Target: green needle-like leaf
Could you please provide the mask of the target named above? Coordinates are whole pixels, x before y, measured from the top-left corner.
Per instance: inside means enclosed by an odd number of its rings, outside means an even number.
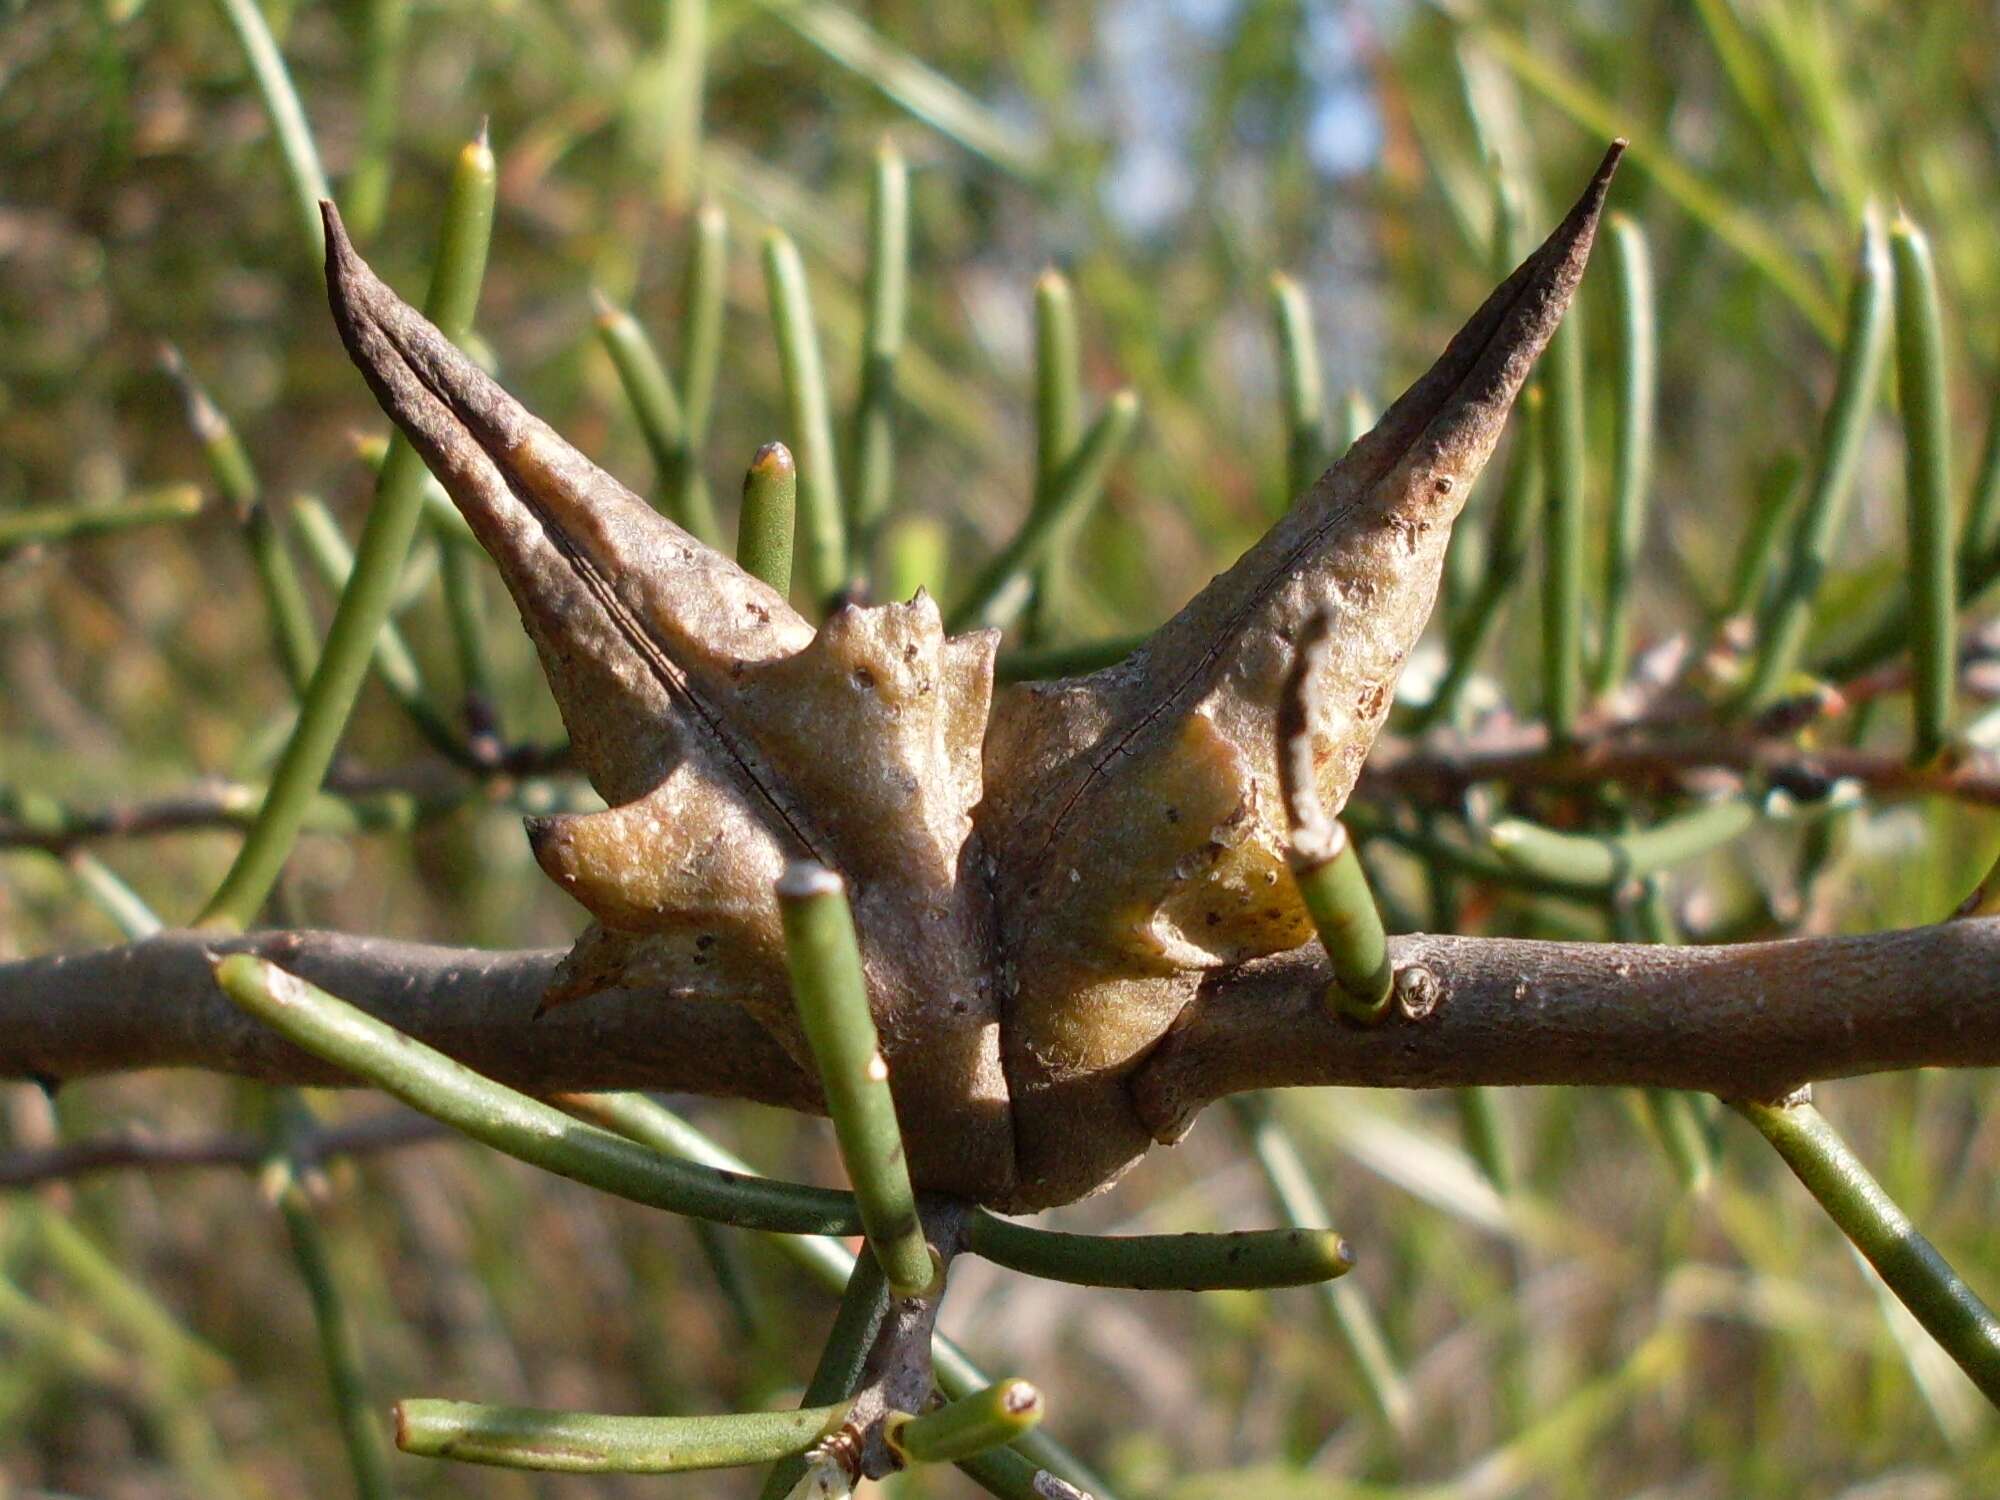
[[[616,1416],[485,1405],[429,1399],[399,1401],[395,1410],[397,1446],[409,1454],[521,1469],[571,1473],[643,1474],[716,1469],[765,1463],[809,1449],[843,1419],[845,1403],[790,1411],[683,1417]]]
[[[1898,1298],[1995,1405],[2000,1407],[2000,1321],[1879,1186],[1837,1133],[1810,1103],[1771,1105],[1740,1102],[1734,1106],[1770,1141],[1790,1168]]]
[[[1822,426],[1808,491],[1794,528],[1786,571],[1759,620],[1759,655],[1742,699],[1744,707],[1761,707],[1783,694],[1800,658],[1809,627],[1814,598],[1834,556],[1847,511],[1889,332],[1893,271],[1880,219],[1871,211],[1864,217],[1860,251],[1850,292],[1835,392]]]
[[[1757,615],[1763,605],[1786,529],[1799,500],[1805,463],[1796,452],[1785,452],[1773,459],[1760,470],[1753,488],[1753,509],[1731,570],[1729,590],[1720,614],[1726,619]]]
[[[274,1197],[286,1229],[296,1267],[310,1299],[331,1398],[360,1500],[386,1500],[392,1493],[387,1467],[387,1455],[375,1408],[369,1400],[355,1330],[336,1281],[331,1260],[316,1213],[288,1160],[280,1156],[269,1165],[265,1185]]]
[[[598,334],[614,365],[655,465],[657,491],[671,520],[703,541],[715,546],[720,533],[706,487],[687,482],[693,465],[688,420],[663,362],[635,318],[598,295],[596,301]]]
[[[340,600],[300,708],[299,720],[275,769],[267,798],[233,865],[199,919],[204,927],[238,931],[252,922],[275,883],[331,760],[374,652],[375,641],[393,605],[400,574],[422,512],[423,463],[400,434],[392,441],[356,554],[356,564]],[[470,328],[484,269],[492,219],[496,163],[483,135],[460,152],[447,199],[425,313],[447,336],[462,338]],[[332,252],[354,253],[342,235],[329,234]],[[338,227],[337,210],[325,203],[331,229]]]
[[[295,699],[304,693],[318,654],[319,644],[311,613],[277,513],[264,499],[256,470],[232,423],[197,380],[173,345],[162,345],[160,363],[181,394],[186,421],[202,448],[218,490],[244,524],[244,536],[258,579],[279,662]]]
[[[777,340],[793,434],[792,446],[797,466],[798,504],[805,582],[814,602],[822,608],[848,585],[848,545],[824,370],[804,270],[796,247],[788,236],[774,229],[764,239],[763,256],[771,318]]]
[[[268,113],[280,151],[309,261],[316,265],[325,252],[320,203],[332,197],[314,139],[288,68],[256,0],[217,0],[241,46]]]
[[[1528,874],[1574,886],[1593,886],[1610,889],[1704,855],[1749,831],[1764,816],[1761,799],[1744,793],[1634,831],[1599,834],[1564,833],[1518,819],[1501,819],[1488,831],[1492,848],[1510,865]]]
[[[845,1234],[859,1232],[861,1220],[851,1195],[713,1170],[673,1158],[587,1124],[480,1075],[338,998],[252,954],[234,954],[217,963],[216,981],[235,1003],[300,1046],[486,1145],[566,1177],[640,1203],[710,1220],[790,1234]]]
[[[793,543],[797,493],[796,469],[790,452],[782,443],[770,443],[758,449],[746,473],[741,504],[736,559],[742,567],[784,595],[789,594],[793,568]]]
[[[1946,392],[1941,308],[1935,268],[1927,237],[1909,220],[1898,218],[1889,235],[1895,272],[1898,379],[1903,408],[1907,461],[1906,511],[1913,676],[1912,762],[1929,762],[1943,749],[1950,726],[1957,666],[1956,610],[1958,590],[1950,472],[1948,397]]]
[[[404,46],[408,36],[409,0],[367,0],[362,18],[363,36],[362,122],[356,158],[344,185],[348,219],[355,235],[365,241],[372,238],[382,221],[393,171],[393,157]],[[313,227],[317,232],[319,222],[314,202]]]
[[[661,1104],[639,1093],[564,1095],[563,1103],[574,1111],[655,1148],[731,1175],[754,1175],[753,1168]],[[813,1235],[780,1233],[771,1241],[776,1249],[833,1292],[849,1286],[858,1258],[837,1241]],[[1117,1500],[1113,1491],[1042,1429],[1023,1437],[1019,1448],[1034,1463],[1102,1500]],[[947,1397],[957,1398],[990,1383],[988,1378],[952,1341],[939,1335],[932,1343],[936,1382]]]
[[[134,492],[117,505],[70,505],[27,508],[0,512],[0,556],[22,547],[68,541],[151,525],[184,520],[201,513],[203,497],[196,485],[181,483],[158,486]]]
[[[1506,479],[1491,519],[1480,582],[1450,625],[1446,645],[1446,668],[1431,698],[1412,717],[1412,732],[1420,732],[1438,722],[1449,722],[1456,713],[1466,687],[1478,669],[1486,645],[1506,603],[1521,586],[1534,530],[1543,509],[1543,397],[1539,387],[1530,387],[1519,402]]]
[[[726,216],[719,205],[705,202],[695,215],[683,280],[680,389],[689,459],[683,470],[684,497],[680,509],[697,514],[708,501],[701,459],[708,442],[726,317],[728,228]]]
[[[937,1262],[927,1244],[910,1180],[886,1065],[872,1017],[851,910],[840,878],[823,867],[803,861],[788,869],[777,886],[786,942],[786,962],[801,1023],[819,1070],[829,1112],[870,1243],[896,1295],[908,1297],[928,1294],[940,1277]]]
[[[893,143],[885,140],[876,152],[870,202],[865,324],[859,385],[848,456],[852,469],[845,491],[850,511],[850,529],[857,549],[865,547],[890,511],[895,487],[894,419],[897,363],[903,341],[906,313],[909,248],[908,169]]]
[[[1546,403],[1542,422],[1545,494],[1543,522],[1542,633],[1542,712],[1553,740],[1561,743],[1573,737],[1581,708],[1585,590],[1584,537],[1585,436],[1583,328],[1574,303],[1544,355]]]
[[[1331,1230],[1294,1229],[1107,1237],[1033,1229],[980,1210],[967,1221],[968,1248],[985,1259],[1031,1275],[1081,1285],[1149,1290],[1204,1290],[1309,1285],[1345,1274],[1354,1264],[1346,1240]]]
[[[1072,518],[1082,515],[1101,496],[1110,468],[1129,443],[1138,423],[1139,401],[1134,391],[1122,390],[1115,394],[1060,470],[1049,491],[1047,505],[1037,504],[1013,539],[982,570],[946,622],[953,634],[982,626],[1006,625],[1025,601],[1025,591],[1017,587],[1038,565],[1058,534]]]
[[[1026,1380],[1011,1377],[920,1416],[893,1412],[885,1424],[884,1437],[890,1448],[911,1463],[956,1462],[1011,1443],[1039,1423],[1046,1409],[1040,1391]]]
[[[1076,451],[1083,426],[1081,341],[1074,292],[1069,278],[1052,266],[1039,275],[1034,288],[1036,441],[1032,512],[1052,505],[1063,466]],[[1045,637],[1059,612],[1069,573],[1064,547],[1053,541],[1033,570],[1023,636],[1031,644]]]
[[[1606,224],[1615,293],[1614,437],[1612,493],[1603,590],[1603,631],[1592,684],[1598,695],[1609,694],[1623,681],[1630,657],[1632,597],[1644,544],[1649,508],[1658,360],[1651,261],[1644,233],[1624,215],[1611,215]]]
[[[838,1311],[800,1405],[805,1408],[829,1406],[849,1398],[861,1380],[868,1355],[890,1305],[890,1292],[877,1257],[868,1255],[854,1258]],[[761,1491],[761,1500],[786,1500],[806,1468],[802,1455],[780,1460],[773,1468]]]
[[[1302,287],[1291,276],[1280,273],[1271,278],[1270,295],[1279,353],[1279,368],[1286,435],[1286,496],[1288,504],[1306,493],[1326,460],[1325,394],[1319,352],[1309,304]]]
[[[452,759],[465,759],[466,749],[448,717],[437,710],[416,659],[393,618],[384,622],[374,642],[373,666],[384,687],[431,744]],[[338,593],[344,590],[353,574],[354,556],[332,515],[317,498],[301,497],[293,508],[299,536],[311,563],[325,584]]]

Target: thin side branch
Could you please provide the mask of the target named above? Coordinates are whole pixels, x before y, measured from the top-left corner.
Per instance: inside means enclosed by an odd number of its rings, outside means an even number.
[[[136,1167],[152,1171],[218,1167],[258,1168],[269,1159],[272,1147],[267,1136],[220,1134],[190,1138],[163,1137],[136,1130],[124,1130],[44,1148],[0,1154],[0,1188],[18,1188],[70,1180],[108,1170]],[[374,1154],[451,1138],[449,1129],[433,1119],[401,1107],[355,1120],[325,1126],[294,1138],[287,1153],[299,1171],[337,1159]]]
[[[1760,774],[1781,784],[1823,784],[1844,780],[1856,781],[1877,799],[1932,795],[1987,806],[2000,806],[2000,762],[1981,752],[1912,766],[1904,755],[1837,746],[1809,749],[1787,739],[1744,734],[1718,726],[1693,735],[1650,737],[1614,735],[1564,746],[1551,745],[1544,725],[1500,725],[1457,743],[1432,738],[1417,742],[1381,738],[1354,791],[1357,801],[1394,796],[1427,804],[1447,803],[1481,781],[1518,786],[1676,786],[1693,773],[1718,770]]]

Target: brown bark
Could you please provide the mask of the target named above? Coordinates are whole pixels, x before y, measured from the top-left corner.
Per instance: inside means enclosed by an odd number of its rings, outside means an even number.
[[[497,1080],[528,1092],[645,1087],[747,1099],[815,1112],[820,1108],[817,1081],[800,1069],[745,1011],[726,1004],[626,990],[535,1019],[535,1008],[562,955],[554,951],[489,951],[446,948],[319,932],[266,932],[229,940],[203,933],[171,931],[137,943],[77,955],[40,957],[0,965],[0,1074],[54,1081],[147,1068],[193,1067],[284,1083],[331,1086],[350,1082],[327,1064],[289,1045],[231,1004],[213,983],[212,955],[253,950]]]
[[[1400,993],[1430,1006],[1415,1019],[1400,1005],[1387,1023],[1367,1030],[1335,1018],[1320,999],[1332,973],[1315,948],[1216,973],[1128,1083],[1131,1127],[1153,1139],[1175,1139],[1204,1105],[1235,1091],[1294,1086],[1642,1085],[1691,1089],[1744,1098],[1778,1098],[1804,1082],[1885,1070],[2000,1065],[2000,918],[1972,918],[1897,932],[1701,948],[1411,936],[1392,941]],[[329,1086],[348,1081],[247,1020],[214,989],[209,954],[252,948],[485,1073],[531,1092],[651,1088],[744,1098],[817,1113],[816,1085],[737,1007],[634,993],[612,994],[532,1020],[558,953],[459,950],[315,933],[267,933],[220,943],[205,935],[173,931],[120,949],[0,965],[0,1076],[64,1078],[156,1067],[195,1066],[278,1082]]]
[[[1716,947],[1570,943],[1417,935],[1391,941],[1400,995],[1416,980],[1429,1010],[1413,1019],[1399,1006],[1386,1024],[1365,1030],[1335,1017],[1319,1000],[1332,972],[1318,952],[1301,950],[1212,979],[1140,1070],[1132,1087],[1136,1112],[1158,1139],[1173,1139],[1203,1105],[1232,1093],[1261,1088],[1333,1084],[1422,1088],[1480,1085],[1642,1085],[1697,1090],[1734,1098],[1775,1099],[1812,1080],[1923,1066],[1989,1066],[2000,1062],[2000,919],[1971,919],[1868,936],[1808,938]]]

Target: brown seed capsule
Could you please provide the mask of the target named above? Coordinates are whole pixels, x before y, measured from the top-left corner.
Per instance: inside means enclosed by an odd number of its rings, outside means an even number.
[[[1082,679],[992,691],[995,632],[946,639],[932,601],[837,611],[816,633],[777,593],[660,516],[517,404],[367,270],[326,204],[330,300],[351,356],[497,560],[537,647],[583,765],[610,809],[529,822],[536,859],[597,918],[565,963],[551,1001],[631,986],[743,1005],[803,1060],[785,984],[773,885],[786,863],[806,857],[839,871],[851,888],[873,1003],[918,1184],[1011,1209],[1062,1203],[1108,1183],[1150,1144],[1123,1083],[1210,972],[1303,943],[1313,931],[1283,874],[1287,827],[1277,777],[1275,719],[1299,630],[1321,611],[1336,621],[1313,697],[1328,708],[1312,740],[1321,799],[1337,815],[1386,714],[1399,672],[1430,612],[1451,524],[1580,277],[1620,142],[1562,225],[1478,310],[1439,360],[1258,544],[1123,664]]]
[[[1560,321],[1582,273],[1622,142],[1612,145],[1581,199],[1547,241],[1486,300],[1436,362],[1258,543],[1124,663],[1080,680],[1007,689],[986,742],[988,801],[980,816],[998,864],[1002,929],[1011,939],[1006,1040],[1025,1202],[1058,1203],[1094,1187],[1114,1158],[1137,1156],[1144,1134],[1123,1096],[1122,1078],[1186,1003],[1204,973],[1303,943],[1312,930],[1281,872],[1287,832],[1277,773],[1275,720],[1295,641],[1311,616],[1328,610],[1335,627],[1314,696],[1327,710],[1315,733],[1320,796],[1333,816],[1342,808],[1390,706],[1396,680],[1432,609],[1452,522],[1495,445],[1527,372]]]

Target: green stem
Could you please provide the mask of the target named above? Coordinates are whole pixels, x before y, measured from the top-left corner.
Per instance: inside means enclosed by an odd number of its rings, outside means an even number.
[[[233,865],[198,920],[203,927],[240,931],[253,921],[275,883],[328,767],[374,653],[375,641],[393,606],[400,575],[421,515],[424,465],[400,433],[391,444],[356,554],[356,564],[335,611],[291,737],[273,773],[270,792]],[[470,327],[483,275],[492,221],[495,163],[483,134],[460,153],[449,190],[425,313],[448,337],[461,338]],[[230,4],[254,5],[254,0],[225,0]]]
[[[303,695],[319,651],[317,634],[297,571],[284,538],[281,521],[262,496],[262,487],[252,462],[232,423],[195,377],[177,350],[170,344],[162,345],[160,363],[181,394],[186,421],[201,447],[220,494],[244,524],[245,540],[256,572],[279,661],[295,700]]]
[[[831,1328],[801,1402],[802,1407],[824,1406],[849,1399],[860,1382],[870,1350],[890,1306],[891,1296],[878,1260],[873,1255],[855,1257]],[[760,1500],[787,1500],[807,1467],[801,1455],[780,1460],[772,1469],[760,1493]]]
[[[1509,865],[1529,874],[1569,885],[1610,889],[1705,855],[1749,831],[1763,816],[1762,800],[1750,794],[1739,794],[1638,830],[1598,834],[1564,833],[1518,819],[1502,819],[1491,827],[1488,836],[1492,847]]]
[[[675,523],[712,547],[718,543],[719,530],[706,487],[690,488],[685,477],[693,466],[687,420],[664,364],[636,320],[627,312],[612,305],[599,294],[596,298],[598,332],[612,361],[656,467],[656,488]]]
[[[494,719],[497,704],[492,667],[488,652],[484,582],[487,563],[478,549],[457,537],[433,529],[439,550],[441,588],[451,633],[466,727],[475,738],[484,735],[498,739]]]
[[[1107,1237],[1034,1229],[976,1209],[967,1223],[967,1249],[992,1262],[1047,1279],[1082,1285],[1153,1290],[1250,1289],[1313,1284],[1343,1275],[1354,1264],[1346,1241],[1332,1230],[1294,1229]]]
[[[361,130],[356,159],[345,184],[346,218],[356,238],[364,241],[373,237],[384,216],[392,174],[402,55],[408,32],[409,0],[367,0],[363,17],[363,98]]]
[[[1137,394],[1128,389],[1117,391],[1050,484],[1046,504],[1036,503],[1019,531],[976,577],[946,623],[950,632],[1007,624],[1025,601],[1025,591],[1018,586],[1039,566],[1057,536],[1075,518],[1080,518],[1101,495],[1111,466],[1128,445],[1136,429],[1140,405]]]
[[[86,851],[74,850],[64,857],[77,883],[93,901],[113,922],[127,940],[137,941],[157,935],[164,925],[147,903],[111,869]]]
[[[1041,1421],[1046,1407],[1039,1389],[1024,1379],[1010,1377],[925,1414],[892,1413],[885,1422],[884,1438],[890,1448],[911,1463],[957,1462],[1012,1443]]]
[[[450,720],[435,707],[415,657],[394,620],[386,618],[374,640],[373,667],[382,684],[433,747],[453,760],[464,761],[468,753]],[[312,566],[327,586],[339,594],[346,588],[353,574],[354,558],[337,523],[322,502],[312,497],[299,497],[294,508],[298,532]]]
[[[1584,475],[1585,471],[1583,330],[1579,311],[1573,304],[1546,350],[1543,381],[1547,404],[1543,426],[1545,483],[1542,613],[1542,711],[1554,743],[1572,740],[1581,710],[1584,592]]]
[[[1381,1019],[1391,998],[1393,977],[1382,916],[1352,840],[1336,821],[1332,826],[1331,853],[1310,857],[1295,853],[1291,868],[1302,899],[1333,968],[1335,980],[1327,998],[1338,1012],[1365,1023]]]
[[[1270,279],[1270,297],[1279,353],[1279,368],[1286,436],[1286,469],[1287,503],[1296,503],[1315,481],[1326,457],[1325,398],[1321,364],[1309,303],[1301,286],[1290,276],[1279,272]]]
[[[664,48],[667,117],[664,130],[661,169],[661,198],[668,213],[683,212],[699,182],[703,104],[708,44],[708,0],[667,0]]]
[[[846,1403],[789,1411],[685,1417],[632,1417],[493,1406],[429,1399],[407,1399],[395,1406],[397,1447],[413,1455],[514,1468],[555,1472],[628,1474],[686,1472],[766,1463],[809,1449],[844,1418]]]
[[[2000,1406],[2000,1321],[1899,1209],[1811,1104],[1779,1106],[1738,1102],[1734,1106],[1771,1142],[1789,1167],[1910,1312],[1996,1406]]]
[[[693,220],[693,241],[684,270],[681,387],[688,459],[682,470],[683,492],[679,508],[688,515],[714,514],[701,461],[708,442],[725,323],[727,283],[727,218],[719,205],[704,202]]]
[[[1604,625],[1593,685],[1598,696],[1609,694],[1623,681],[1630,657],[1632,596],[1644,543],[1649,504],[1658,361],[1651,262],[1644,234],[1630,218],[1613,214],[1606,223],[1615,289],[1614,444],[1611,507],[1603,591]]]
[[[1365,1288],[1356,1279],[1343,1277],[1317,1284],[1321,1303],[1349,1358],[1352,1369],[1379,1417],[1399,1436],[1408,1433],[1415,1412],[1411,1393],[1396,1365]],[[1275,1200],[1288,1222],[1298,1228],[1324,1227],[1329,1212],[1289,1132],[1284,1129],[1263,1095],[1245,1094],[1230,1097],[1229,1103],[1247,1137]]]
[[[894,413],[896,402],[896,368],[904,337],[909,255],[909,208],[907,167],[893,143],[885,139],[876,151],[870,201],[869,242],[865,295],[866,313],[859,387],[848,454],[852,469],[845,489],[855,549],[863,550],[890,511],[895,487]]]
[[[1962,571],[2000,550],[2000,386],[1996,386],[1991,402],[1977,471],[1968,502],[1959,544],[1959,563]]]
[[[1913,678],[1912,762],[1929,762],[1943,749],[1950,726],[1957,663],[1955,554],[1950,471],[1948,397],[1946,393],[1941,305],[1928,237],[1907,219],[1899,218],[1889,232],[1895,274],[1898,381],[1903,408],[1907,459],[1906,513]]]
[[[789,237],[774,229],[764,238],[763,257],[770,313],[778,345],[793,436],[805,582],[815,603],[822,608],[848,585],[848,546],[824,371],[804,270],[796,247]]]
[[[68,541],[155,524],[184,520],[200,513],[204,500],[197,485],[179,483],[152,487],[133,492],[117,505],[68,505],[25,508],[0,513],[0,556],[25,546]]]
[[[1783,695],[1800,658],[1811,621],[1813,601],[1833,559],[1848,507],[1889,331],[1893,272],[1881,224],[1872,210],[1864,217],[1860,252],[1849,296],[1835,392],[1820,431],[1808,492],[1794,528],[1787,568],[1759,622],[1760,653],[1741,702],[1745,708],[1760,707]]]
[[[748,572],[765,581],[782,595],[789,595],[793,568],[793,549],[797,491],[796,469],[790,451],[781,443],[769,443],[758,449],[745,475],[738,530],[737,562]]]
[[[358,1345],[335,1280],[330,1258],[315,1213],[288,1162],[274,1162],[273,1187],[296,1265],[311,1302],[329,1389],[359,1496],[364,1500],[385,1500],[391,1493],[383,1438],[367,1395]]]
[[[695,1217],[789,1234],[843,1234],[857,1232],[861,1221],[850,1194],[716,1171],[675,1159],[587,1124],[482,1076],[309,983],[254,955],[238,953],[219,961],[216,981],[231,1000],[299,1046],[482,1143],[537,1166],[629,1200]]]
[[[1804,462],[1796,452],[1786,452],[1771,460],[1759,473],[1754,488],[1754,509],[1743,535],[1732,570],[1729,591],[1721,612],[1725,619],[1760,613],[1787,524],[1798,504]]]
[[[236,34],[268,112],[283,160],[308,258],[316,266],[324,255],[324,238],[319,203],[332,197],[306,117],[285,62],[256,0],[217,0]]]
[[[841,878],[822,866],[802,861],[788,868],[777,887],[786,943],[786,964],[802,1027],[818,1068],[831,1119],[871,1247],[882,1264],[892,1291],[905,1298],[927,1294],[938,1279],[939,1268],[926,1241],[910,1180],[886,1064],[879,1047],[851,911]]]
[[[1488,1182],[1502,1196],[1510,1195],[1518,1184],[1518,1177],[1511,1140],[1498,1090],[1482,1086],[1471,1086],[1454,1090],[1453,1100],[1466,1150]]]
[[[1074,454],[1082,427],[1081,341],[1072,282],[1059,270],[1051,266],[1038,277],[1034,288],[1036,449],[1031,511],[1050,505],[1061,466]],[[1022,638],[1032,644],[1048,635],[1058,614],[1069,571],[1065,548],[1052,545],[1032,572]]]

